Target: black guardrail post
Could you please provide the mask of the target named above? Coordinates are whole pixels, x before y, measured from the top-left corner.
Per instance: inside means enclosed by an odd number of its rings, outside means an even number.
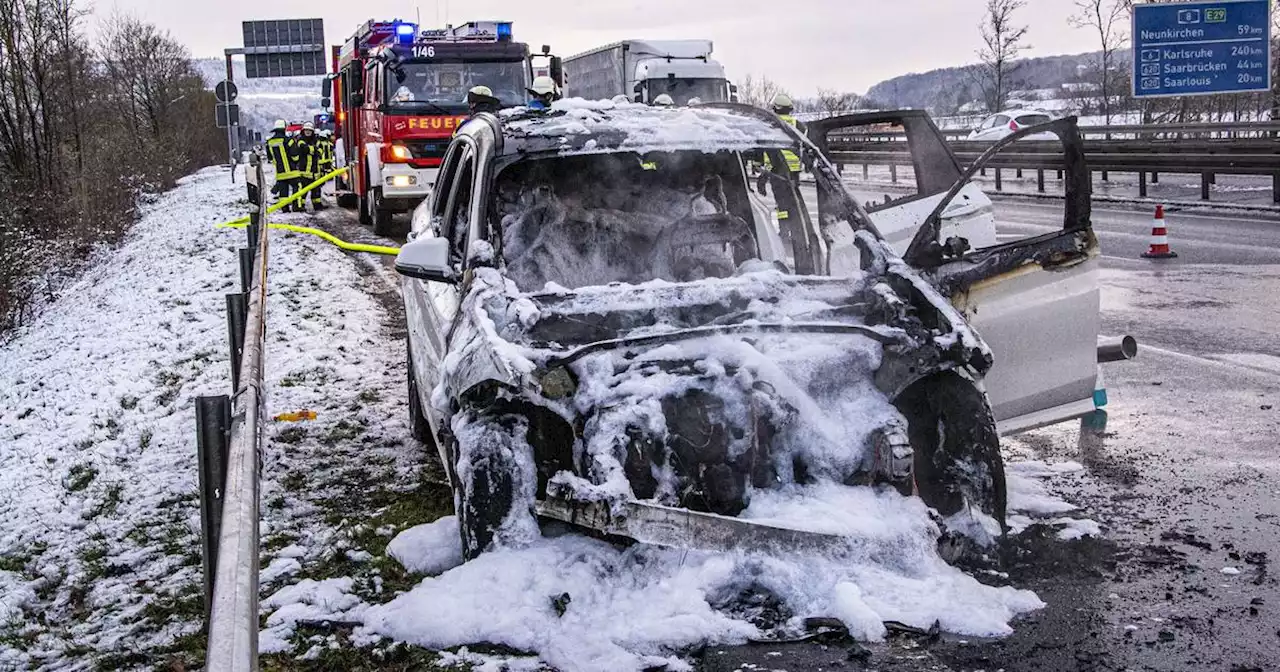
[[[226,302],[228,321],[228,330],[230,346],[232,382],[233,389],[239,389],[241,362],[243,352],[248,308],[248,294],[244,293],[226,294]]]
[[[202,556],[205,615],[207,620],[211,609],[219,537],[221,533],[221,519],[228,447],[228,433],[231,423],[231,401],[227,395],[215,396],[204,396],[196,398],[197,451],[199,492],[201,520]]]
[[[1210,200],[1210,188],[1212,181],[1211,174],[1206,172],[1201,174],[1201,200],[1207,201]]]
[[[1147,173],[1144,171],[1139,171],[1138,175],[1139,179],[1139,194],[1140,198],[1146,198],[1148,195],[1148,188]]]
[[[248,293],[252,286],[254,259],[254,250],[251,248],[241,248],[239,251],[239,267],[242,292]]]
[[[248,247],[255,255],[258,248],[258,238],[260,231],[261,218],[260,213],[256,211],[250,212],[250,224],[246,227]]]
[[[1273,175],[1273,202],[1280,205],[1280,173]]]

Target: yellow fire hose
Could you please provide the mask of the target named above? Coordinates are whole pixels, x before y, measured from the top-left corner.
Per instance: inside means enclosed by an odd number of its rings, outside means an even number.
[[[397,255],[400,249],[393,247],[345,242],[327,232],[314,228],[278,223],[268,223],[269,228],[317,236],[344,250],[389,255]],[[288,198],[281,200],[268,207],[267,214],[271,214],[299,200],[312,190],[320,187],[325,183],[347,172],[350,168],[340,168],[316,180],[302,188]],[[215,228],[246,228],[250,221],[249,215],[219,224]],[[265,190],[259,185],[260,198],[265,196]]]

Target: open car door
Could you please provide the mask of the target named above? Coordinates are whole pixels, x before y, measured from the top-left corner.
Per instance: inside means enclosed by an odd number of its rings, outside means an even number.
[[[920,109],[859,113],[806,122],[805,133],[823,155],[834,164],[874,166],[874,173],[866,172],[867,180],[846,182],[846,188],[858,198],[888,245],[899,254],[904,254],[923,221],[939,204],[963,173],[961,164],[928,114]],[[942,238],[963,237],[975,247],[988,247],[996,242],[995,224],[991,202],[978,185],[967,183],[941,216]],[[901,179],[890,183],[890,174]]]
[[[1002,435],[1078,418],[1094,410],[1093,394],[1097,375],[1097,341],[1100,323],[1099,246],[1091,227],[1091,180],[1075,118],[1068,118],[1022,130],[995,144],[967,169],[935,206],[903,255],[908,264],[931,275],[941,289],[983,337],[994,353],[995,363],[985,380],[987,393]],[[944,227],[945,214],[961,207],[975,175],[994,161],[1021,138],[1046,132],[1056,135],[1061,142],[1060,164],[1044,166],[1063,169],[1064,207],[1062,228],[1012,224],[1006,233],[997,217],[998,238],[994,244],[978,244]],[[1057,154],[1042,147],[1051,143],[1035,142],[1036,152],[1055,164]]]

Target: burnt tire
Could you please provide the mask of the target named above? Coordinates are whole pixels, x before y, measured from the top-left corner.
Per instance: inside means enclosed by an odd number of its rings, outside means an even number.
[[[524,437],[527,427],[515,416],[494,416],[482,415],[470,420],[472,427],[456,439],[454,457],[455,495],[464,559],[472,560],[492,548],[503,530],[518,526],[512,520],[521,513],[515,510],[518,502],[523,501],[526,477],[513,451],[526,444]],[[536,531],[536,523],[530,510],[529,518]],[[531,502],[532,490],[527,493]]]
[[[411,348],[406,338],[406,353],[408,403],[412,438],[426,445],[433,451],[436,445],[431,427],[423,409],[415,375]]]
[[[915,384],[896,400],[895,404],[908,420],[908,434],[914,454],[913,465],[917,493],[925,503],[944,517],[950,516],[971,505],[992,518],[999,524],[1001,532],[1006,530],[1007,488],[996,423],[985,395],[971,382],[954,373],[944,373]]]

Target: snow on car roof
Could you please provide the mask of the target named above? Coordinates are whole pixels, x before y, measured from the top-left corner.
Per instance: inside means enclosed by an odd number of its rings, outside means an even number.
[[[527,153],[554,152],[562,154],[588,154],[620,151],[688,150],[710,152],[794,147],[797,143],[786,131],[763,119],[751,116],[749,112],[719,108],[697,107],[659,108],[640,104],[566,99],[554,103],[550,112],[534,112],[522,107],[503,114],[504,134],[507,138],[505,153]]]

